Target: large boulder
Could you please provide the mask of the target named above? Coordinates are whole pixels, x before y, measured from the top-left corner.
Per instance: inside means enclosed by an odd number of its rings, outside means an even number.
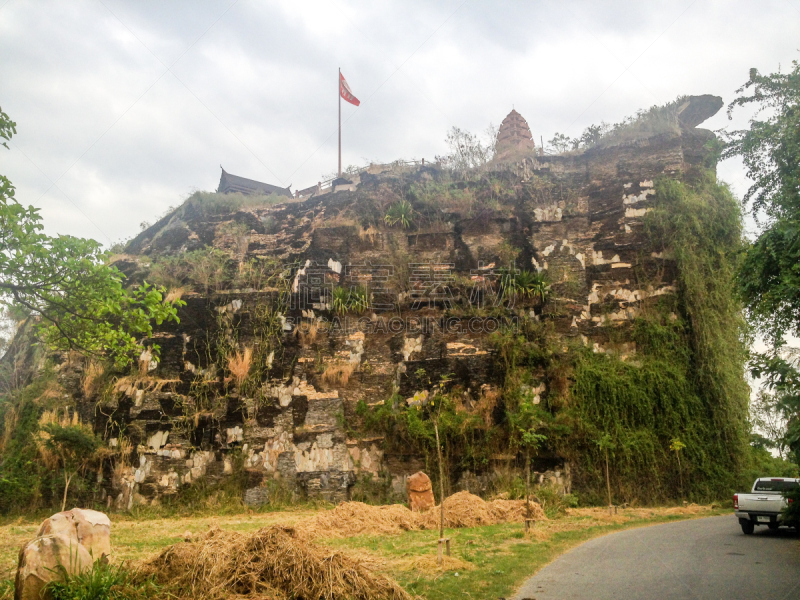
[[[95,560],[110,555],[110,518],[103,513],[94,510],[74,508],[69,511],[60,512],[45,520],[37,533],[37,537],[57,534],[65,535],[86,549]]]
[[[20,551],[18,567],[15,583],[15,600],[42,600],[42,588],[50,581],[62,579],[64,572],[70,575],[79,573],[91,568],[93,560],[88,550],[71,536],[64,534],[49,534],[37,538],[24,545]]]
[[[418,472],[408,477],[406,481],[406,489],[409,500],[410,507],[412,511],[421,511],[430,509],[435,506],[435,500],[430,479],[423,471]]]

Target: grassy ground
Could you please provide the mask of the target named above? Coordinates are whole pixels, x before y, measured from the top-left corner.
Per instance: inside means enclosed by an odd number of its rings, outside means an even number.
[[[166,546],[183,540],[185,532],[197,533],[204,532],[214,525],[224,529],[247,532],[276,523],[291,524],[300,519],[314,514],[314,510],[284,511],[270,513],[259,513],[217,516],[162,518],[135,520],[126,515],[110,514],[112,521],[112,537],[113,559],[117,562],[125,561],[130,564],[156,553]],[[34,538],[42,520],[28,521],[20,518],[13,522],[0,526],[0,579],[13,578],[16,569],[19,549],[26,542]]]
[[[520,523],[446,530],[446,537],[451,538],[452,554],[441,568],[436,563],[437,531],[414,531],[392,536],[371,536],[340,538],[319,538],[320,543],[359,557],[373,569],[391,575],[410,592],[429,599],[471,598],[476,599],[506,597],[528,577],[566,550],[590,538],[626,528],[730,512],[726,510],[690,506],[685,508],[626,509],[611,517],[606,509],[575,509],[558,518],[537,522],[532,532],[526,535]],[[292,524],[319,511],[307,508],[302,510],[217,516],[161,518],[138,520],[122,515],[112,515],[112,542],[115,562],[124,561],[133,564],[182,539],[185,532],[200,533],[215,525],[225,529],[247,532],[276,523]],[[23,543],[34,537],[40,521],[17,520],[0,526],[0,580],[12,579],[16,567],[17,553]]]
[[[430,600],[473,599],[493,599],[507,597],[529,577],[562,553],[588,539],[623,529],[684,519],[724,514],[730,510],[708,509],[696,512],[669,512],[663,509],[621,511],[619,515],[609,518],[605,509],[576,511],[568,516],[537,523],[533,532],[526,536],[520,523],[514,523],[472,528],[446,530],[445,535],[451,539],[452,555],[441,569],[436,563],[438,531],[414,531],[391,537],[357,537],[323,541],[327,545],[356,552],[371,562],[374,569],[391,575],[408,591]]]

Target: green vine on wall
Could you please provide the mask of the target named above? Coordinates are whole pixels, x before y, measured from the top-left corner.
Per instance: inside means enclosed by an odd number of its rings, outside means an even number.
[[[594,442],[607,434],[613,442],[611,465],[613,485],[617,500],[650,502],[682,496],[682,483],[689,498],[700,500],[719,498],[735,487],[749,457],[747,411],[749,390],[744,378],[746,329],[734,287],[734,273],[742,246],[741,212],[730,191],[708,172],[691,184],[665,178],[656,183],[656,207],[646,216],[646,231],[658,249],[677,261],[677,302],[662,301],[652,304],[634,324],[633,336],[637,349],[634,361],[623,362],[619,357],[583,351],[576,356],[570,413],[575,433],[561,441],[560,451],[577,465],[580,485],[601,499],[604,485],[603,454]],[[669,449],[674,438],[683,443],[681,472]]]

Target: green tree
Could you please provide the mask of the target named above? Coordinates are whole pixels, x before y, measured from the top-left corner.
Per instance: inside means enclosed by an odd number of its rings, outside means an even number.
[[[613,451],[617,447],[610,434],[604,433],[600,437],[595,440],[596,445],[604,452],[605,466],[605,476],[607,487],[608,504],[610,508],[613,506],[610,483],[609,460],[609,450]]]
[[[681,494],[683,494],[683,477],[680,456],[681,451],[687,447],[679,438],[673,438],[670,443],[670,450],[675,452],[678,468],[679,477],[680,483]]]
[[[446,142],[450,150],[450,154],[436,157],[442,165],[455,171],[463,173],[482,167],[492,160],[495,154],[496,130],[490,125],[487,131],[487,143],[482,142],[478,136],[454,126],[446,135]]]
[[[562,154],[572,149],[576,146],[576,142],[568,136],[557,132],[548,142],[548,146],[547,149],[550,154]]]
[[[526,518],[531,519],[530,502],[531,462],[547,438],[542,432],[545,424],[545,414],[533,400],[532,395],[529,391],[522,397],[516,410],[508,412],[511,447],[523,450],[525,458],[526,504],[527,513]]]
[[[64,235],[53,237],[45,235],[39,210],[31,206],[25,207],[15,199],[15,189],[9,179],[0,174],[0,304],[25,308],[40,320],[43,339],[54,349],[76,349],[89,354],[112,357],[119,366],[126,365],[141,348],[139,340],[152,334],[152,323],[160,324],[165,321],[178,321],[177,310],[183,301],[165,302],[161,290],[145,283],[128,290],[123,285],[124,275],[107,263],[107,256],[97,241]],[[8,141],[16,131],[14,122],[0,110],[0,137]]]
[[[752,355],[750,372],[757,377],[764,377],[767,387],[780,398],[780,408],[787,416],[787,442],[795,457],[796,462],[800,461],[800,373],[798,369],[798,350],[786,347],[786,335],[800,336],[800,204],[800,63],[794,60],[789,72],[764,75],[751,68],[749,80],[737,91],[738,96],[728,107],[729,117],[735,109],[746,107],[756,109],[747,129],[728,133],[722,157],[742,157],[748,175],[754,182],[743,199],[757,219],[764,223],[761,233],[745,254],[738,278],[751,321],[770,346],[768,352]]]
[[[751,401],[750,410],[750,419],[753,427],[759,431],[751,434],[753,446],[759,444],[765,448],[776,450],[780,459],[785,459],[787,447],[785,436],[786,432],[786,420],[792,416],[786,413],[782,397],[766,390],[760,390],[756,397]]]
[[[65,510],[69,486],[75,475],[83,471],[96,459],[100,445],[99,439],[93,434],[89,428],[78,423],[65,424],[55,422],[44,425],[40,433],[41,439],[40,449],[45,462],[54,467],[59,467],[63,470],[64,480],[64,488],[61,511]]]

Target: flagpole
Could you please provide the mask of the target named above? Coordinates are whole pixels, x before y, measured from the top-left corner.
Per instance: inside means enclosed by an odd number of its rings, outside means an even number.
[[[337,82],[338,88],[338,156],[338,176],[341,177],[342,175],[341,143],[341,70],[339,67],[339,77]]]

